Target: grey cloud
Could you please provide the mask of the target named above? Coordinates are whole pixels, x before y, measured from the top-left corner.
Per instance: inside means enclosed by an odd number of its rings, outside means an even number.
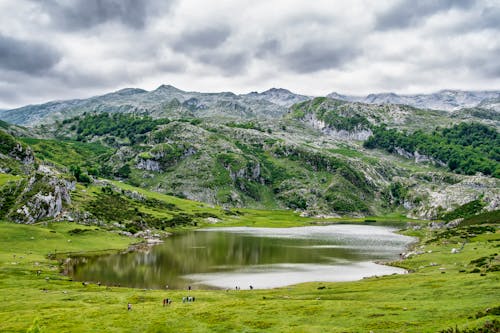
[[[50,91],[61,91],[68,88],[67,86],[63,86],[54,81],[50,75],[46,76],[32,75],[22,72],[16,72],[0,69],[0,101],[4,105],[0,105],[1,108],[13,108],[21,106],[26,103],[25,101],[27,96],[29,96],[30,103],[37,103],[46,101],[45,98]],[[1,81],[5,80],[5,83]]]
[[[462,16],[462,20],[458,22],[454,22],[441,28],[438,32],[435,30],[430,33],[433,34],[458,35],[474,32],[472,33],[479,33],[483,30],[500,30],[500,7],[489,6],[484,8],[477,8],[477,10],[473,10],[468,12]]]
[[[385,30],[407,28],[407,27],[416,25],[427,17],[454,8],[459,8],[464,9],[472,7],[474,4],[474,0],[420,0],[416,1],[410,0],[399,0],[394,6],[384,13],[377,17],[376,26],[377,30]]]
[[[432,86],[441,89],[458,86],[474,89],[498,85],[500,74],[498,43],[494,36],[500,28],[500,7],[497,0],[482,0],[475,2],[467,0],[392,0],[389,8],[377,2],[369,5],[363,0],[353,0],[352,10],[334,1],[327,8],[306,3],[280,2],[272,5],[277,12],[270,15],[268,6],[256,6],[243,1],[235,5],[224,2],[212,5],[191,0],[0,0],[4,9],[0,14],[4,35],[0,34],[0,102],[2,107],[45,101],[49,99],[75,97],[105,92],[120,87],[143,85],[155,86],[160,79],[172,84],[192,82],[192,89],[231,90],[231,86],[252,91],[269,81],[276,85],[296,85],[309,94],[328,89],[359,91],[390,89],[428,90]],[[244,21],[234,16],[235,6],[248,11],[250,20]],[[43,43],[13,38],[7,31],[14,31],[20,36],[33,36]],[[444,20],[439,24],[423,25],[429,17]],[[97,48],[88,52],[78,52],[86,43]],[[392,29],[398,29],[397,38],[407,39],[397,46]],[[335,69],[338,78],[332,79],[330,74],[321,70]],[[446,22],[450,10],[457,12]],[[254,19],[258,26],[248,24]],[[62,44],[54,44],[59,37]],[[201,73],[208,76],[200,80]],[[181,1],[183,6],[174,6]]]
[[[118,86],[127,86],[129,82],[133,82],[134,78],[124,71],[118,71],[105,75],[98,72],[90,72],[82,70],[76,67],[63,69],[57,68],[52,69],[43,75],[34,75],[30,73],[7,71],[0,69],[0,103],[0,107],[7,105],[11,108],[17,107],[26,104],[26,99],[28,95],[30,103],[41,103],[55,99],[90,95],[111,89]],[[2,84],[2,80],[6,80],[7,84]]]
[[[304,11],[299,14],[292,15],[286,19],[284,23],[287,27],[292,26],[298,27],[319,26],[319,27],[332,26],[335,22],[331,15],[325,13],[313,12]]]
[[[408,55],[407,59],[410,63],[415,64],[416,72],[420,73],[447,73],[446,75],[451,78],[468,73],[472,76],[484,79],[495,79],[500,77],[500,62],[496,61],[500,56],[500,45],[493,47],[481,47],[480,49],[472,47],[459,50],[455,49],[452,50],[445,47],[441,49],[433,56],[427,55],[426,52],[420,53],[412,51],[412,55]],[[443,76],[444,74],[438,75]]]
[[[500,7],[490,7],[482,10],[479,20],[476,26],[483,29],[489,29],[487,28],[498,30],[500,30]]]
[[[357,56],[361,52],[354,46],[342,46],[333,42],[312,42],[306,43],[299,48],[289,53],[283,54],[282,58],[287,68],[295,72],[301,73],[314,72],[327,69],[337,68],[342,66],[350,60]]]
[[[37,74],[49,70],[59,62],[61,55],[54,49],[47,45],[33,41],[21,40],[1,35],[0,33],[0,68],[31,74]]]
[[[68,87],[69,88],[81,88],[102,87],[111,86],[119,83],[120,82],[129,82],[133,80],[130,74],[126,71],[115,71],[111,73],[103,74],[104,73],[81,71],[76,67],[51,73],[51,79],[59,85]]]
[[[492,63],[483,64],[483,66],[481,69],[484,76],[490,78],[494,79],[500,77],[500,64],[497,62],[490,62]]]
[[[229,75],[230,74],[240,73],[245,67],[248,61],[248,56],[243,52],[222,51],[220,47],[224,44],[231,34],[231,29],[227,26],[221,25],[219,26],[211,26],[203,28],[199,28],[182,32],[171,46],[173,50],[187,55],[196,61],[221,69],[223,74]]]
[[[9,87],[9,89],[4,88],[0,90],[0,99],[4,105],[8,105],[11,104],[13,105],[18,102],[18,101],[21,97],[19,94],[18,90],[14,89],[11,88],[13,87]],[[2,107],[4,108],[0,108],[1,109],[8,109],[8,107]],[[1,72],[0,70],[0,74],[2,74]]]
[[[127,26],[137,29],[143,28],[150,14],[160,11],[168,11],[173,2],[172,0],[161,1],[162,7],[158,9],[156,4],[150,0],[67,0],[63,1],[59,0],[44,0],[40,2],[42,7],[49,15],[55,24],[69,30],[75,30],[86,29],[110,21],[118,21]]]
[[[180,34],[172,46],[175,51],[187,53],[201,49],[213,49],[223,44],[231,34],[230,28],[226,26],[217,26],[213,27],[209,27],[200,29],[186,31]]]
[[[228,75],[238,74],[244,71],[247,64],[249,60],[248,56],[244,53],[215,53],[211,52],[200,55],[196,58],[203,63],[214,66],[222,70],[223,74]]]
[[[155,66],[155,70],[160,72],[167,73],[184,73],[186,70],[186,66],[184,63],[180,62],[173,61],[171,62],[160,62]]]
[[[496,61],[500,58],[500,45],[490,50],[485,50],[482,52],[477,52],[462,60],[463,66],[481,74],[482,76],[492,78],[496,78],[500,77],[500,62]]]
[[[274,55],[278,53],[281,49],[281,44],[279,40],[275,39],[271,39],[265,41],[261,43],[257,46],[256,56],[260,58],[263,58],[270,55]]]

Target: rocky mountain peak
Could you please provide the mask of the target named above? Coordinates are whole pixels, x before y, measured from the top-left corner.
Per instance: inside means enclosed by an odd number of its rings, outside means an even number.
[[[261,93],[264,94],[284,94],[291,95],[294,94],[290,91],[286,89],[282,88],[275,88],[273,87]]]
[[[184,91],[177,88],[171,85],[167,84],[163,84],[159,86],[155,91],[161,91],[176,92],[180,93],[184,92]]]
[[[253,99],[264,100],[276,104],[280,106],[288,107],[296,103],[304,101],[310,99],[310,97],[302,95],[296,94],[286,89],[282,88],[274,88],[274,87],[260,93],[256,92],[252,92],[248,94],[241,96],[249,97]]]

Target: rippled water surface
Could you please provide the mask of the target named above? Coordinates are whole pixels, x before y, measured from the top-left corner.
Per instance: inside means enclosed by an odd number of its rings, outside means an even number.
[[[245,227],[204,229],[173,236],[169,238],[162,244],[145,251],[88,258],[75,261],[70,270],[75,279],[83,281],[99,281],[104,284],[149,288],[164,288],[168,285],[170,289],[185,288],[189,285],[193,288],[235,288],[248,289],[250,285],[258,289],[284,286],[303,282],[320,281],[344,281],[355,280],[370,276],[405,272],[397,268],[375,264],[374,261],[398,259],[399,255],[414,239],[393,233],[394,229],[386,227],[351,225],[321,226],[289,228],[249,228]]]

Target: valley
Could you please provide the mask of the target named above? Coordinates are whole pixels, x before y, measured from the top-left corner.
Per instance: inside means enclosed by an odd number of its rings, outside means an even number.
[[[302,1],[86,0],[0,0],[0,333],[168,333],[244,332],[259,333],[500,333],[500,318],[500,2],[496,0],[457,1],[357,0]]]
[[[0,220],[1,330],[17,332],[40,328],[46,331],[257,331],[282,332],[285,328],[310,332],[363,330],[381,332],[433,332],[456,327],[468,329],[498,325],[498,304],[495,293],[499,283],[498,264],[500,181],[498,122],[495,109],[483,109],[486,100],[474,100],[492,94],[459,94],[477,96],[459,108],[448,111],[397,104],[297,95],[281,88],[250,94],[186,92],[164,84],[154,91],[131,88],[83,100],[60,101],[0,111]],[[121,253],[136,242],[144,245],[130,248],[152,254],[144,244],[155,244],[173,235],[184,235],[200,228],[235,227],[265,228],[316,227],[351,224],[367,229],[379,226],[396,226],[402,234],[420,239],[399,258],[386,259],[390,265],[404,269],[408,274],[371,277],[349,282],[309,282],[265,290],[194,290],[196,302],[185,304],[180,300],[187,295],[180,285],[171,289],[135,289],[122,286],[77,282],[64,273],[69,258]],[[167,296],[175,301],[166,309],[160,303]],[[128,276],[146,272],[144,267],[125,272]],[[127,313],[126,304],[131,303],[133,310]],[[304,254],[295,249],[297,259]]]

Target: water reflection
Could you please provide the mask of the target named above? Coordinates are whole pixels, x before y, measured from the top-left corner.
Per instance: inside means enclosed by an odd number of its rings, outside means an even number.
[[[199,288],[233,288],[238,285],[244,288],[252,285],[258,288],[269,288],[310,281],[340,281],[360,279],[365,276],[387,274],[402,271],[396,268],[378,265],[370,261],[395,259],[413,239],[392,233],[389,227],[342,225],[332,226],[291,228],[282,229],[254,228],[230,228],[201,230],[182,234],[171,237],[162,244],[146,251],[90,258],[86,258],[85,262],[75,262],[71,267],[73,279],[144,288],[184,288],[188,285]]]

